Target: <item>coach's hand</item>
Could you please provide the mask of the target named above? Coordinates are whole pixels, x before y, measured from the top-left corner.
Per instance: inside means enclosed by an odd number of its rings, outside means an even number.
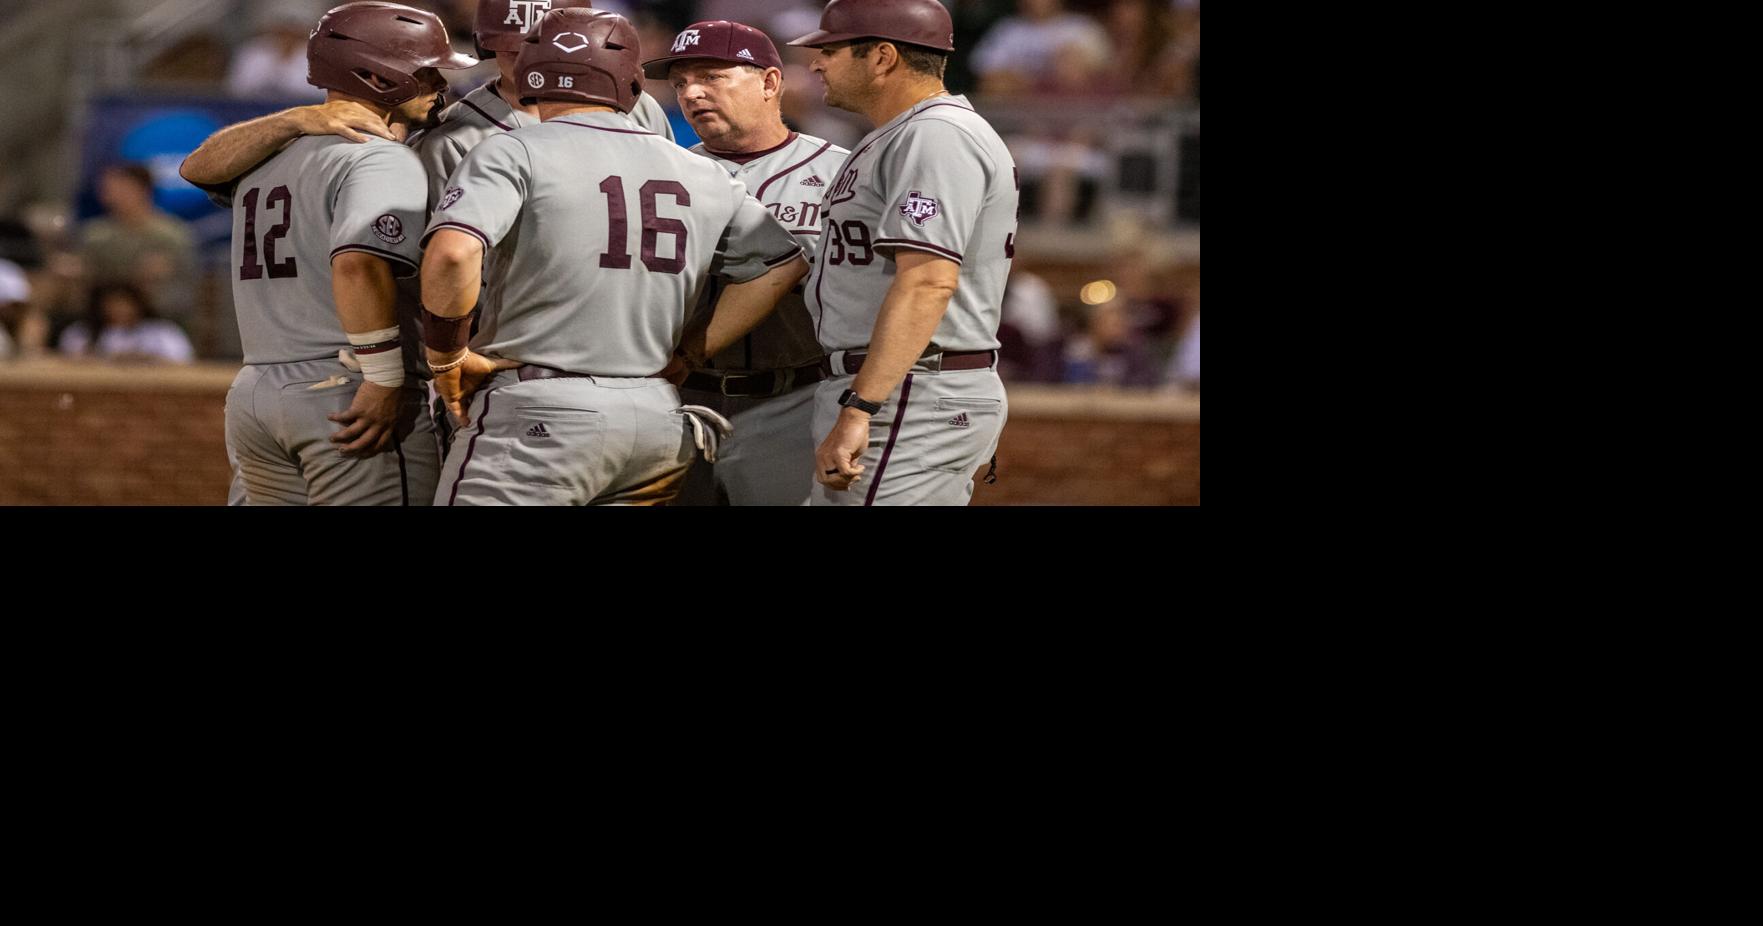
[[[340,413],[327,416],[329,420],[346,426],[328,439],[334,444],[340,444],[339,450],[347,457],[368,457],[391,449],[396,437],[403,387],[388,387],[364,381],[358,389],[350,408]]]
[[[819,447],[816,454],[816,480],[833,491],[844,491],[858,481],[865,468],[857,462],[868,448],[871,416],[855,408],[842,408],[832,431]]]

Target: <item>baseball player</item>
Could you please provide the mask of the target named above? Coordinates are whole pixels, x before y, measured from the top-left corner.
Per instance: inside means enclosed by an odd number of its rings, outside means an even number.
[[[298,137],[234,181],[219,181],[209,172],[238,151],[197,149],[184,164],[181,173],[234,211],[234,294],[246,364],[234,382],[226,400],[227,440],[250,505],[428,504],[438,475],[439,456],[423,393],[405,365],[419,359],[403,345],[394,304],[394,275],[415,273],[419,264],[418,230],[426,217],[426,189],[415,153],[403,145],[373,137],[358,145],[336,136]],[[447,83],[439,70],[473,67],[476,59],[452,52],[444,26],[434,14],[389,2],[359,2],[326,12],[308,42],[309,82],[375,113],[395,136],[430,118]]]
[[[782,64],[773,42],[757,28],[727,21],[697,22],[678,33],[668,55],[644,62],[646,77],[668,79],[703,143],[691,148],[742,182],[812,255],[819,247],[820,201],[848,152],[826,140],[790,131],[781,120]],[[683,401],[715,409],[733,421],[733,436],[719,448],[716,462],[693,464],[677,504],[804,505],[814,487],[813,388],[822,378],[822,355],[801,293],[792,291],[760,326],[687,377],[680,387]],[[704,309],[719,288],[713,280],[698,307]]]
[[[550,9],[591,8],[590,0],[478,0],[473,36],[480,58],[496,58],[500,76],[443,109],[408,140],[427,171],[430,209],[439,199],[443,183],[473,147],[487,137],[538,123],[537,107],[522,103],[514,79],[515,55],[524,37]],[[344,102],[318,106],[298,107],[233,128],[228,161],[213,168],[228,179],[271,154],[297,134],[337,134],[358,142],[371,135],[397,140],[381,123]],[[630,114],[640,127],[671,140],[672,127],[658,103],[644,93]],[[398,287],[400,319],[415,319],[421,304],[414,281]],[[434,410],[443,446],[447,443],[451,431],[443,409]],[[403,333],[414,338],[414,329],[406,325]]]
[[[691,461],[693,444],[675,386],[656,372],[698,364],[752,329],[808,271],[801,249],[787,230],[720,167],[638,127],[628,116],[643,83],[636,30],[618,14],[574,7],[548,12],[525,41],[516,62],[517,84],[540,110],[541,124],[490,137],[473,148],[447,182],[427,229],[422,278],[423,333],[436,389],[461,424],[443,468],[436,504],[662,504],[673,498]],[[722,291],[707,325],[681,344],[687,308],[695,303],[714,272],[734,281]],[[480,275],[488,251],[488,288],[477,311]]]
[[[818,30],[789,43],[819,49],[809,68],[824,79],[826,103],[865,116],[876,126],[846,160],[823,205],[825,235],[806,293],[821,345],[829,352],[830,377],[818,386],[814,427],[817,441],[815,505],[968,504],[974,469],[994,455],[1007,413],[1005,391],[995,370],[1002,297],[1013,253],[1018,203],[1016,168],[1002,140],[964,97],[948,95],[941,78],[954,39],[949,11],[936,0],[834,0],[825,7]]]
[[[478,0],[474,34],[479,58],[495,58],[501,76],[460,99],[441,113],[440,124],[412,141],[427,169],[434,203],[438,201],[443,183],[473,147],[489,136],[540,123],[537,106],[521,103],[522,90],[515,85],[515,57],[527,33],[534,28],[545,13],[551,9],[592,8],[589,0]],[[672,141],[672,128],[662,108],[652,97],[641,93],[628,116],[641,128]]]

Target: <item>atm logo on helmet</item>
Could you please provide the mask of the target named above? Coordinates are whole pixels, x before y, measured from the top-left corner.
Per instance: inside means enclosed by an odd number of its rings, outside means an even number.
[[[698,45],[701,36],[698,29],[688,29],[678,35],[672,47],[672,52],[677,53],[683,52],[686,48]]]
[[[550,9],[552,0],[511,0],[508,15],[504,21],[504,25],[519,25],[522,31],[530,31],[544,13]]]

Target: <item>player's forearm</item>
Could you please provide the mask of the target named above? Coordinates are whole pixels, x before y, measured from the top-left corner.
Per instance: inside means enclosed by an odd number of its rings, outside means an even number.
[[[469,314],[477,303],[481,291],[482,244],[475,236],[449,229],[441,229],[430,238],[421,269],[421,290],[423,305],[428,312],[443,318],[458,318]]]
[[[955,292],[958,281],[959,265],[949,260],[902,250],[897,265],[897,272],[879,311],[863,366],[850,387],[864,400],[879,403],[884,402],[927,348]]]
[[[759,325],[775,308],[777,304],[808,272],[809,267],[805,259],[799,257],[753,280],[728,286],[719,297],[700,344],[690,331],[682,346],[693,365],[701,365],[707,357],[715,356]]]
[[[398,327],[395,305],[395,281],[391,266],[386,260],[366,253],[351,251],[337,255],[332,262],[333,295],[339,320],[346,333],[356,334]]]
[[[300,114],[305,107],[297,107],[224,128],[212,135],[184,160],[179,173],[192,184],[216,185],[230,182],[279,151],[302,133]]]

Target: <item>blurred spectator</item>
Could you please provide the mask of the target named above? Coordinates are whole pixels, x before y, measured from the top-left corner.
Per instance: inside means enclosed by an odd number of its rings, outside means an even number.
[[[1172,4],[1164,0],[1112,0],[1104,14],[1104,23],[1113,48],[1103,85],[1108,90],[1125,94],[1145,94],[1192,99],[1197,89],[1197,67],[1199,51],[1199,0],[1185,0]]]
[[[1014,4],[1005,0],[944,0],[950,10],[957,39],[955,50],[949,54],[945,76],[945,84],[952,94],[968,94],[974,92],[978,85],[978,79],[972,65],[974,45],[1001,19],[1008,15]],[[811,23],[806,31],[818,28],[817,24]]]
[[[1061,381],[1070,384],[1087,384],[1120,387],[1151,387],[1156,385],[1161,372],[1141,337],[1131,326],[1125,306],[1118,300],[1090,307],[1085,330],[1069,340],[1065,345]]]
[[[23,268],[38,269],[43,265],[42,249],[26,223],[13,218],[0,218],[0,260],[10,261]]]
[[[1166,384],[1198,392],[1200,389],[1200,318],[1196,312],[1186,333],[1183,337],[1165,375]]]
[[[93,288],[86,320],[74,324],[64,331],[58,344],[59,353],[71,357],[93,357],[117,361],[188,363],[194,361],[194,351],[183,331],[175,323],[157,317],[150,302],[138,289],[127,285],[113,284]]]
[[[1040,277],[1024,270],[1013,270],[1008,278],[1002,306],[1002,317],[998,335],[1001,343],[998,366],[1000,375],[1008,382],[1054,382],[1059,379],[1061,331],[1057,300],[1051,287]]]
[[[272,8],[259,15],[257,22],[258,35],[242,44],[234,56],[227,73],[226,84],[229,94],[236,97],[321,101],[325,92],[307,83],[308,66],[306,52],[309,36],[322,11],[309,4],[290,2]]]
[[[1107,152],[1102,148],[1093,128],[1078,126],[1059,134],[1045,129],[1037,134],[1010,136],[1008,143],[1020,172],[1020,211],[1029,220],[1065,223],[1087,223],[1097,215],[1098,197],[1113,163]]]
[[[123,164],[107,168],[99,178],[99,198],[107,215],[87,221],[81,228],[83,271],[88,285],[131,284],[141,289],[154,304],[166,307],[168,316],[185,325],[190,324],[194,313],[192,285],[194,261],[192,236],[185,223],[154,206],[152,179],[146,167],[136,164]]]
[[[32,303],[32,289],[24,270],[10,260],[0,259],[0,359],[11,359],[30,356],[40,353],[47,341],[48,326],[41,313]]]
[[[1175,270],[1167,265],[1155,266],[1143,250],[1136,247],[1129,247],[1117,255],[1111,266],[1111,278],[1117,289],[1116,303],[1122,307],[1128,324],[1137,338],[1147,349],[1155,366],[1160,370],[1166,365],[1174,351],[1188,314],[1184,314],[1184,301],[1175,294],[1184,292],[1186,288],[1172,285],[1171,273]]]
[[[1094,80],[1106,63],[1110,50],[1108,35],[1094,20],[1082,15],[1063,12],[1061,0],[1018,0],[1018,15],[1001,20],[980,39],[973,52],[971,66],[980,79],[981,93],[1007,95],[1050,90],[1082,93],[1094,91]]]

